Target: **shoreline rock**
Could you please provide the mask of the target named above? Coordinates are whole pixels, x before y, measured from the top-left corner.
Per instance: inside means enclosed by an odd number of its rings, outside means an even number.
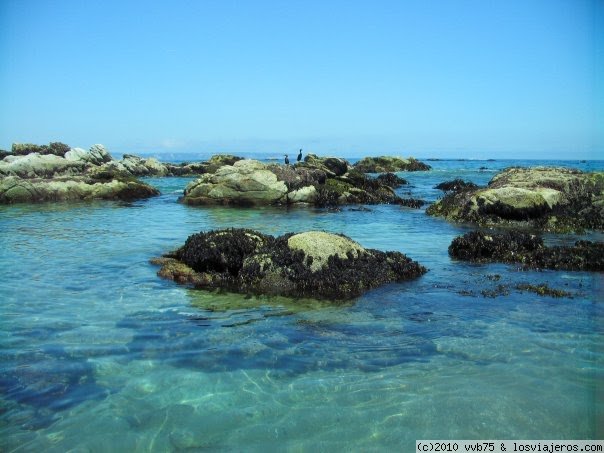
[[[604,231],[604,172],[587,173],[573,169],[550,167],[537,167],[529,168],[513,167],[504,170],[493,177],[486,188],[471,187],[465,183],[450,191],[440,200],[428,207],[426,214],[443,217],[450,221],[475,223],[481,226],[507,225],[563,233],[574,231],[580,232],[586,229]]]
[[[161,265],[158,276],[201,289],[221,289],[241,293],[276,295],[291,297],[306,297],[339,301],[357,297],[371,289],[387,283],[398,282],[418,277],[428,270],[399,252],[384,252],[364,248],[346,236],[317,231],[283,235],[275,238],[252,230],[242,229],[227,229],[200,233],[189,236],[184,245],[176,251],[151,262]]]

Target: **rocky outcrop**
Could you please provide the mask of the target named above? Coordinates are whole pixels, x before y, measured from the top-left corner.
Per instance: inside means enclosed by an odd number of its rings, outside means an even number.
[[[184,192],[184,201],[188,204],[216,204],[239,205],[267,205],[276,204],[285,199],[288,190],[286,185],[283,181],[279,181],[276,174],[268,169],[266,165],[254,160],[241,160],[230,166],[223,166],[214,173],[205,175],[188,185]]]
[[[0,177],[5,177],[10,176],[22,178],[52,178],[56,176],[67,176],[80,174],[87,169],[88,165],[86,162],[69,160],[52,154],[43,155],[36,153],[25,155],[11,155],[4,158],[0,163]]]
[[[296,165],[297,167],[302,166],[306,166],[320,170],[330,177],[341,176],[345,175],[351,168],[350,164],[345,159],[334,157],[319,157],[314,154],[309,154],[304,158],[304,162],[298,163]]]
[[[479,187],[474,183],[460,179],[456,179],[444,182],[439,184],[433,188],[441,190],[444,192],[455,192],[455,193],[469,190],[476,189]]]
[[[153,262],[162,266],[157,275],[184,284],[188,284],[200,289],[220,288],[235,292],[335,300],[344,300],[356,297],[368,290],[390,282],[398,282],[418,277],[426,272],[425,268],[398,252],[384,252],[364,248],[346,236],[316,231],[284,235],[277,238],[246,229],[230,229],[195,234],[189,237],[180,249]]]
[[[405,159],[399,157],[385,156],[380,156],[378,157],[367,157],[362,159],[355,164],[354,168],[359,171],[365,173],[381,173],[388,172],[411,171],[425,171],[431,169],[430,166],[412,157]]]
[[[13,176],[0,178],[0,203],[5,204],[89,200],[99,199],[114,200],[125,200],[129,201],[151,197],[160,194],[156,189],[132,178],[118,177],[106,180],[92,178],[84,176],[58,177],[50,179],[32,178],[26,179]]]
[[[378,175],[376,179],[382,183],[394,189],[398,188],[409,183],[405,179],[398,176],[393,173],[385,173]]]
[[[469,186],[461,187],[448,193],[445,197],[429,207],[426,212],[431,215],[441,216],[453,221],[470,222],[488,226],[505,224],[523,226],[556,232],[580,231],[585,229],[604,230],[604,172],[586,173],[573,169],[544,167],[526,168],[513,167],[505,170],[494,177],[485,188],[477,188]]]
[[[0,203],[13,203],[107,199],[130,200],[158,195],[158,191],[150,186],[134,179],[125,172],[117,171],[109,171],[107,166],[115,162],[105,148],[101,145],[95,145],[88,151],[78,148],[65,151],[67,145],[52,143],[48,146],[40,146],[28,144],[20,145],[13,145],[13,152],[0,161]],[[24,153],[32,150],[36,152]],[[45,154],[40,153],[41,148]]]
[[[187,204],[200,205],[209,205],[213,204],[254,206],[255,205],[281,205],[304,204],[322,207],[333,207],[346,204],[371,204],[386,203],[401,204],[403,200],[395,194],[393,189],[379,180],[371,178],[355,170],[350,170],[338,177],[332,170],[325,171],[323,160],[315,167],[311,159],[301,165],[266,165],[256,160],[241,160],[230,166],[223,166],[214,173],[204,175],[186,187],[182,201]]]
[[[46,155],[50,154],[55,155],[60,157],[64,157],[66,153],[70,150],[69,146],[63,143],[59,142],[52,142],[47,145],[38,145],[27,143],[12,143],[11,154],[14,155],[27,155],[33,153],[37,153],[41,155]]]
[[[448,249],[451,256],[457,259],[478,262],[493,262],[516,263],[528,268],[568,270],[604,271],[604,243],[585,241],[578,241],[572,246],[560,246],[546,247],[541,237],[517,231],[510,231],[504,233],[494,234],[479,232],[471,232],[454,239]]]

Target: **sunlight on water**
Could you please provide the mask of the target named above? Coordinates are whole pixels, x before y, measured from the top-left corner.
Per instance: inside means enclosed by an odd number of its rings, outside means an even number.
[[[578,272],[522,271],[513,266],[464,264],[450,260],[446,250],[452,239],[468,229],[426,216],[423,211],[391,206],[370,206],[367,212],[344,208],[338,212],[309,209],[244,209],[187,207],[176,202],[188,178],[149,179],[163,191],[159,198],[133,203],[110,202],[0,207],[0,315],[1,363],[0,450],[5,451],[269,451],[275,449],[297,451],[365,451],[410,449],[418,438],[535,439],[602,438],[604,425],[602,275]],[[224,227],[249,227],[272,235],[315,229],[344,233],[369,248],[401,251],[431,269],[419,280],[383,286],[352,302],[335,306],[315,301],[196,291],[159,279],[149,260],[181,245],[190,233]],[[434,162],[434,171],[403,175],[412,185],[398,190],[432,201],[441,195],[432,186],[457,175],[484,184],[504,163]],[[515,289],[520,283],[543,283],[571,294],[558,300]]]

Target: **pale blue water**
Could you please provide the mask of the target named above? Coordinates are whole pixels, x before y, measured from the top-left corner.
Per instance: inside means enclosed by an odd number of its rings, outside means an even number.
[[[604,417],[604,335],[601,273],[523,271],[514,266],[469,264],[450,260],[446,250],[452,239],[470,228],[426,216],[424,211],[391,206],[369,206],[369,213],[344,208],[339,212],[310,209],[244,209],[188,207],[176,202],[187,178],[147,179],[163,192],[158,198],[132,203],[106,202],[0,207],[0,451],[19,451],[413,451],[415,439],[564,439],[603,438]],[[159,279],[149,259],[181,245],[190,233],[223,227],[247,227],[271,234],[318,229],[344,233],[367,247],[401,251],[431,269],[421,279],[376,289],[344,306],[331,307],[313,302],[193,291]],[[433,201],[442,194],[432,186],[458,176],[484,185],[498,170],[510,165],[561,164],[557,162],[483,161],[432,161],[433,171],[402,174],[411,184],[400,189],[400,194]],[[546,284],[572,293],[572,298],[543,297],[513,288],[520,283]],[[563,162],[575,168],[602,170],[604,162]],[[505,285],[508,293],[492,298],[480,292],[497,290],[498,285]],[[550,242],[569,242],[576,237],[550,235]],[[602,241],[604,235],[593,233],[584,237]]]

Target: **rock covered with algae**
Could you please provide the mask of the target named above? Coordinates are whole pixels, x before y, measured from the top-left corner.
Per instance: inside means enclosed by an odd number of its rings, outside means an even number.
[[[581,240],[570,246],[546,246],[541,237],[519,231],[510,231],[503,233],[487,233],[479,231],[473,231],[465,234],[454,239],[448,249],[451,256],[457,259],[476,262],[492,262],[517,263],[529,268],[563,270],[604,271],[604,243]]]
[[[204,174],[186,187],[181,201],[190,205],[219,205],[252,206],[275,205],[281,206],[300,205],[307,205],[330,208],[348,204],[377,204],[382,203],[408,205],[408,201],[399,197],[388,183],[378,179],[369,177],[351,167],[345,160],[337,158],[319,158],[310,154],[305,161],[290,165],[267,164],[251,159],[240,160],[230,165],[224,165],[211,174]]]
[[[504,170],[493,177],[486,188],[463,184],[443,185],[443,189],[448,192],[446,196],[429,207],[425,212],[430,215],[440,216],[452,221],[477,223],[482,226],[505,225],[527,227],[547,231],[563,233],[588,229],[604,231],[604,172],[584,172],[574,169],[551,167],[536,167],[530,168],[512,167]]]
[[[219,288],[241,293],[280,295],[291,297],[305,297],[338,301],[354,298],[371,289],[387,283],[398,282],[418,277],[426,272],[426,268],[399,252],[385,252],[365,248],[346,236],[318,231],[312,231],[275,237],[247,229],[228,229],[197,233],[190,236],[181,248],[152,262],[161,265],[158,276],[203,289]]]

